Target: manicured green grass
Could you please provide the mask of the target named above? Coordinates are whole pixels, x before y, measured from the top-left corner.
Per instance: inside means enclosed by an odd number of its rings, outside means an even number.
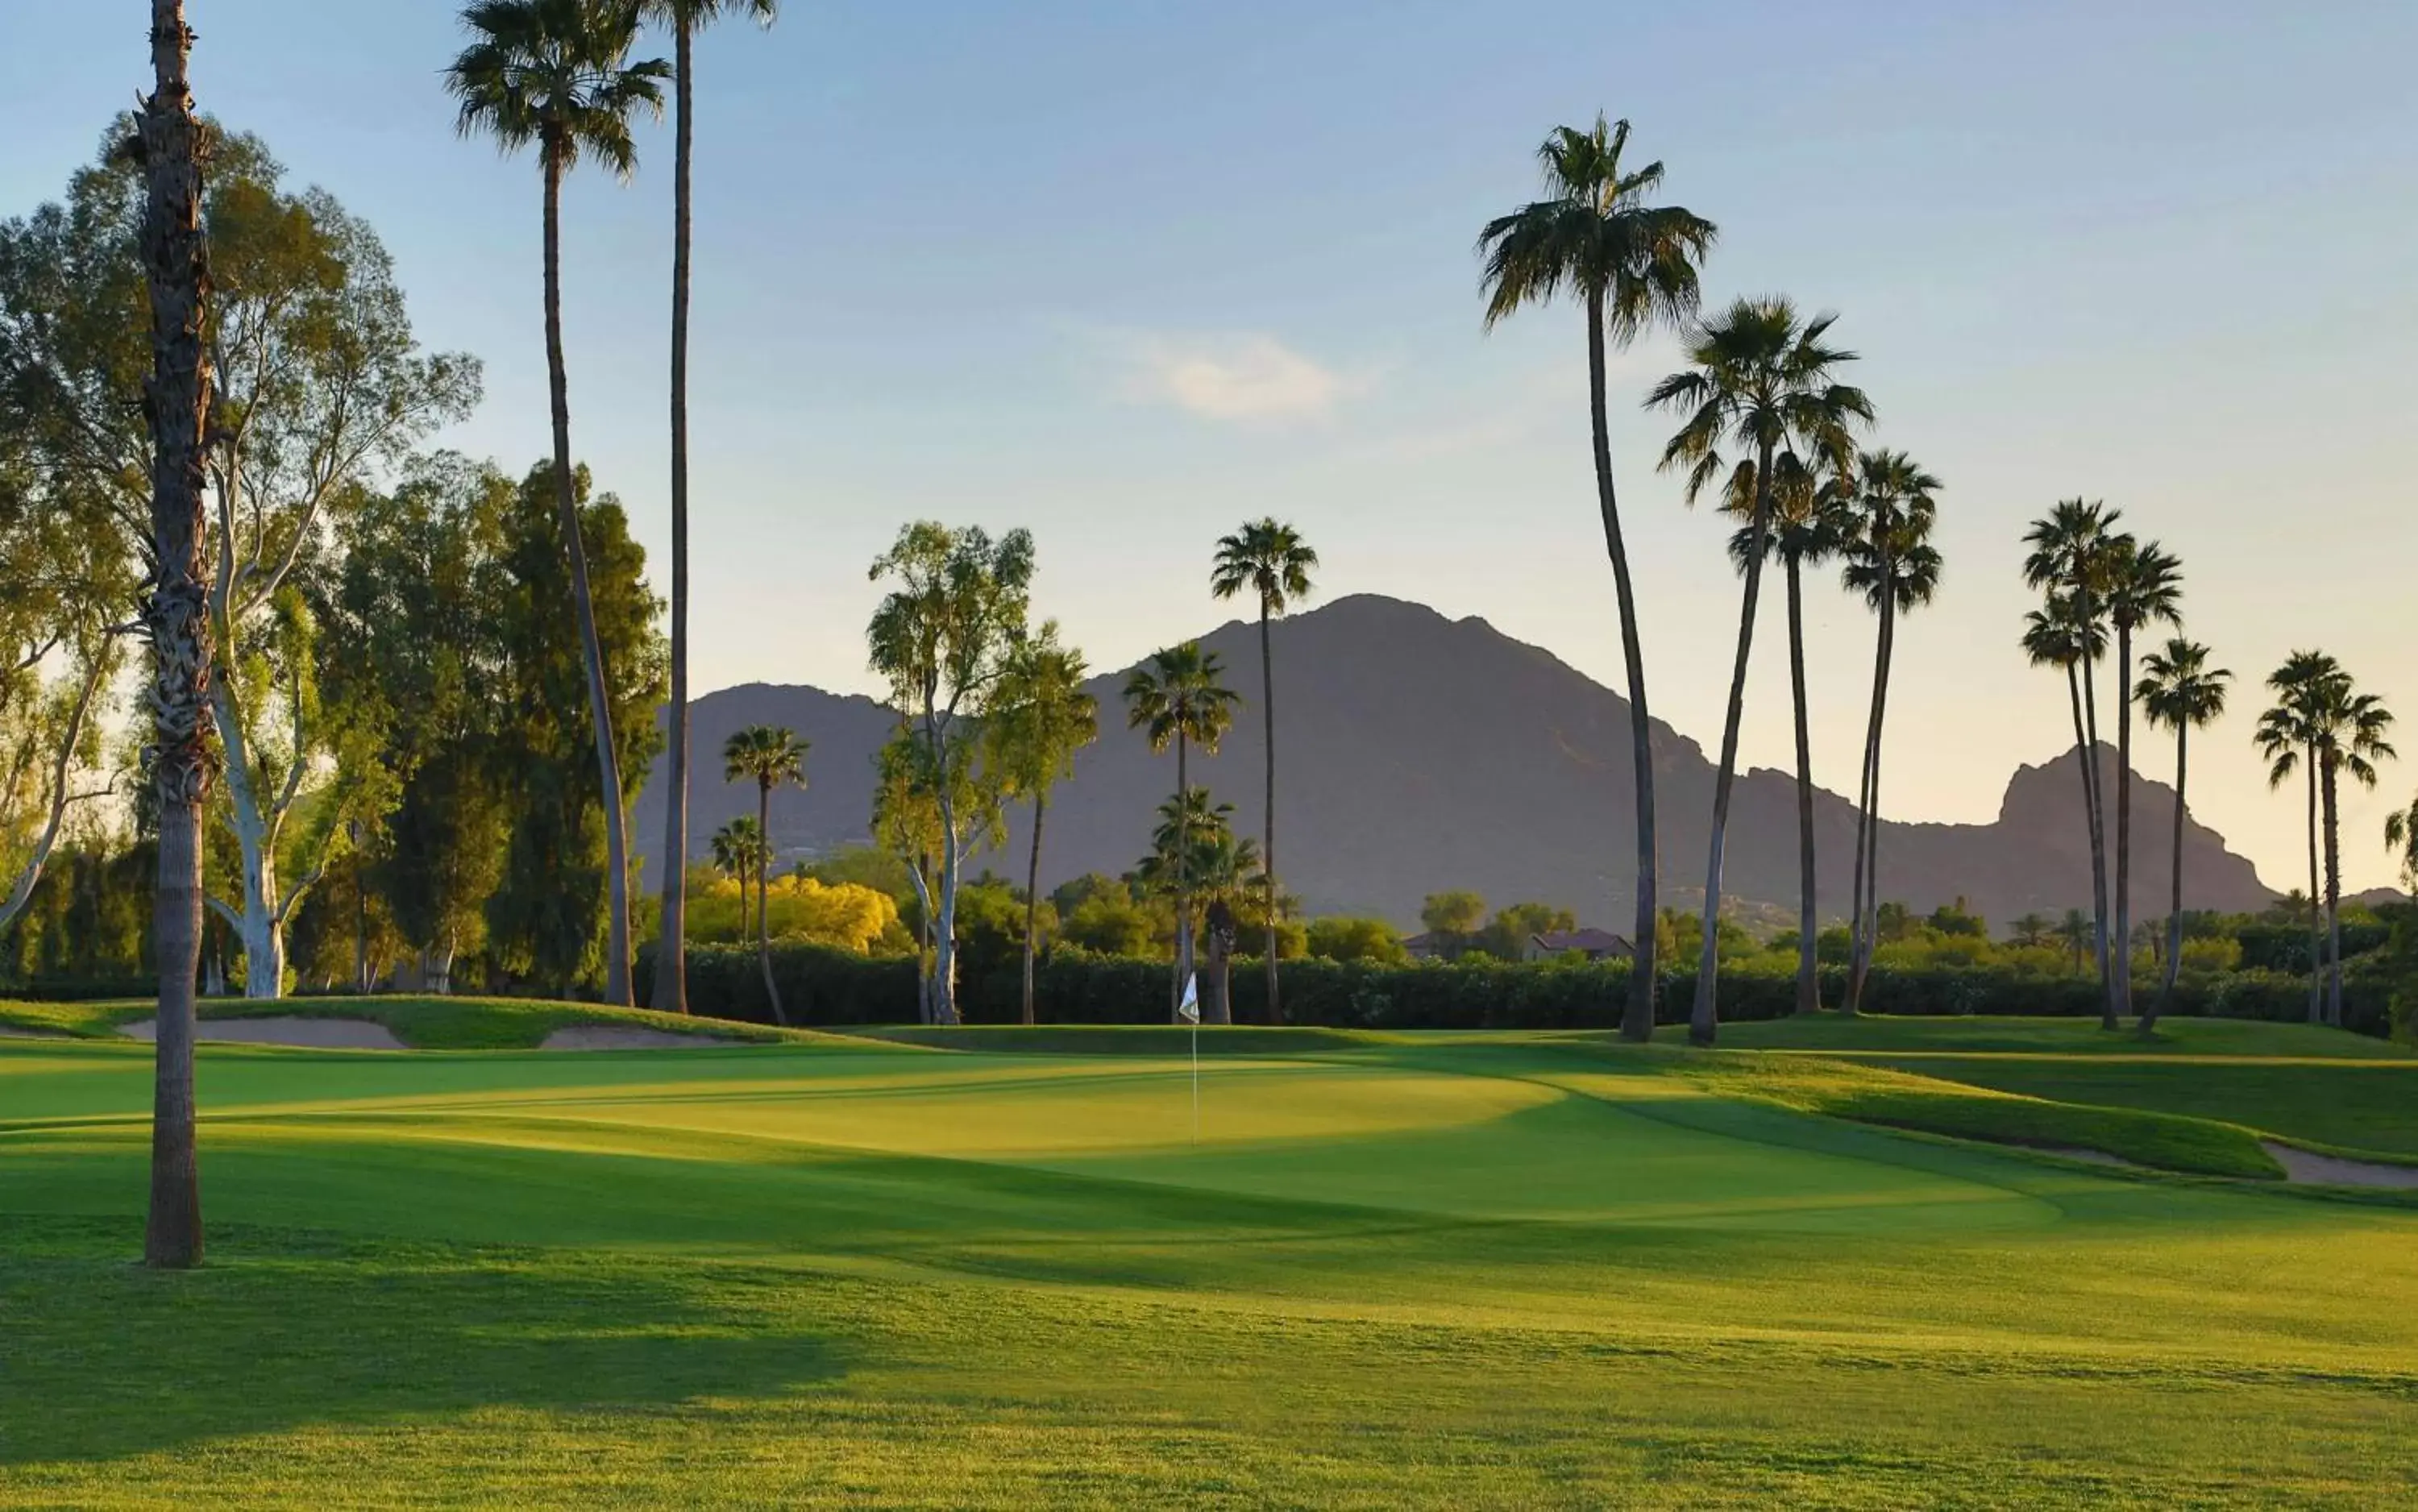
[[[384,1024],[409,1047],[423,1049],[485,1049],[535,1048],[556,1029],[581,1026],[634,1028],[755,1043],[812,1040],[819,1036],[727,1021],[596,1005],[512,999],[371,995],[366,997],[297,998],[270,1000],[207,999],[199,1007],[204,1021],[282,1016],[364,1020]],[[148,1002],[32,1003],[0,1000],[0,1027],[83,1038],[117,1039],[119,1026],[153,1016],[154,1005]]]
[[[2032,1053],[2120,1057],[2224,1056],[2285,1057],[2395,1061],[2418,1064],[2418,1053],[2393,1042],[2315,1026],[2243,1020],[2168,1017],[2148,1040],[2129,1027],[2111,1033],[2089,1017],[1926,1016],[1824,1014],[1719,1026],[1719,1043],[1722,1047],[1856,1052]],[[1687,1027],[1677,1024],[1657,1030],[1658,1042],[1684,1044]]]
[[[205,1046],[198,1064],[211,1264],[181,1276],[138,1269],[150,1057],[128,1043],[0,1041],[0,1501],[19,1504],[1028,1505],[2246,1506],[2407,1504],[2418,1476],[2418,1214],[2308,1199],[2265,1184],[2190,1183],[2094,1170],[1806,1113],[1931,1103],[2052,1107],[1817,1057],[1620,1048],[1599,1036],[1203,1037],[1199,1142],[1185,1056],[1064,1034],[1011,1056],[840,1038],[653,1053],[378,1055]]]

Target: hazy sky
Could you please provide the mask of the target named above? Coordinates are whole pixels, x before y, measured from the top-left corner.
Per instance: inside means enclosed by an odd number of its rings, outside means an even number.
[[[1567,308],[1532,313],[1483,336],[1472,241],[1485,219],[1533,195],[1533,147],[1554,124],[1627,115],[1635,149],[1666,161],[1668,196],[1720,223],[1707,297],[1780,292],[1836,311],[1890,444],[1943,476],[1943,597],[1901,632],[1885,808],[1904,819],[1987,819],[2012,767],[2068,748],[2064,688],[2018,654],[2020,530],[2060,496],[2103,497],[2184,560],[2191,630],[2245,679],[2234,714],[2196,745],[2192,804],[2285,888],[2305,873],[2298,797],[2271,795],[2247,741],[2260,677],[2295,646],[2327,648],[2418,725],[2418,622],[2404,593],[2416,490],[2392,449],[2412,434],[2418,222],[2418,8],[2406,2],[1627,5],[1226,1],[791,2],[772,33],[729,23],[701,42],[693,429],[698,688],[761,680],[865,690],[865,567],[910,516],[1035,529],[1040,603],[1105,669],[1230,617],[1205,591],[1210,544],[1247,515],[1291,518],[1323,552],[1323,592],[1384,591],[1486,619],[1618,686],[1618,635],[1586,462],[1582,322]],[[546,451],[535,165],[455,138],[439,75],[460,40],[443,0],[191,0],[198,100],[374,222],[396,257],[422,339],[486,360],[487,402],[450,443],[523,467]],[[648,128],[635,184],[582,176],[567,193],[566,277],[574,446],[663,552],[670,137]],[[1615,363],[1613,441],[1638,573],[1654,712],[1716,745],[1737,608],[1719,517],[1691,511],[1652,464],[1670,425],[1636,402],[1675,359],[1667,342]],[[0,214],[53,196],[148,77],[136,0],[0,0]],[[1810,593],[1816,777],[1848,788],[1860,737],[1872,625],[1827,579]],[[1790,763],[1783,624],[1769,596],[1743,741],[1748,763]],[[2418,786],[2417,760],[2346,808],[2346,883],[2389,881],[2380,818]],[[2138,764],[2169,777],[2171,743],[2151,736]]]

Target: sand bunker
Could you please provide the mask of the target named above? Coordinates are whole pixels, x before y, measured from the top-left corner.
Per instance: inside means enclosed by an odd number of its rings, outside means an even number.
[[[293,1016],[204,1020],[196,1026],[197,1040],[258,1044],[318,1048],[398,1050],[407,1048],[385,1025],[366,1020]],[[145,1041],[156,1041],[156,1020],[145,1019],[118,1026],[120,1034]]]
[[[671,1032],[650,1029],[599,1025],[581,1025],[560,1028],[550,1032],[539,1047],[547,1050],[691,1049],[730,1045],[737,1042],[717,1036]]]
[[[2272,1141],[2261,1141],[2263,1147],[2286,1170],[2291,1182],[2341,1185],[2400,1188],[2418,1188],[2418,1167],[2349,1159],[2316,1153]]]

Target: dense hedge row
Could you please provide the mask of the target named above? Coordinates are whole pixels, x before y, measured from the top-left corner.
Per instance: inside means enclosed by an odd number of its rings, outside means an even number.
[[[1383,967],[1308,959],[1285,962],[1281,985],[1287,1024],[1376,1029],[1553,1029],[1613,1027],[1619,1019],[1628,980],[1627,964],[1542,967],[1492,962]],[[862,956],[813,944],[775,945],[773,966],[791,1023],[805,1026],[915,1021],[917,1015],[915,964],[908,958]],[[1864,1008],[1882,1014],[2095,1016],[2101,1011],[2096,982],[2085,977],[2042,979],[1983,970],[1875,970],[1867,986]],[[1166,962],[1087,955],[1070,948],[1046,957],[1035,973],[1039,1016],[1047,1023],[1097,1024],[1167,1021],[1171,974]],[[2303,1022],[2307,1013],[2306,977],[2246,969],[2181,983],[2169,1011],[2181,1015]],[[688,976],[690,1005],[696,1013],[758,1023],[772,1020],[755,952],[745,946],[691,946]],[[1730,1022],[1783,1016],[1794,1010],[1794,975],[1730,970],[1721,978],[1721,1015]],[[959,1008],[968,1023],[1014,1023],[1020,1013],[1020,980],[1014,962],[961,980]],[[2382,1035],[2390,1024],[2383,982],[2355,970],[2346,983],[2346,1027]],[[1241,1023],[1265,1022],[1264,975],[1256,961],[1237,960],[1231,976],[1234,1013]],[[1661,1022],[1684,1021],[1693,998],[1692,972],[1664,973],[1657,1001]],[[1823,970],[1823,1002],[1835,1007],[1844,994],[1844,970]],[[652,983],[651,960],[643,954],[636,976],[643,996]],[[2158,986],[2148,978],[2135,985],[2136,1003],[2145,1006]]]

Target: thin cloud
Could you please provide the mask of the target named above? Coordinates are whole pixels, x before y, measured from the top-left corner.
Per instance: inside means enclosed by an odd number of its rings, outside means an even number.
[[[1326,418],[1363,384],[1291,348],[1272,336],[1254,333],[1188,337],[1144,336],[1129,339],[1124,396],[1132,401],[1167,405],[1201,418],[1224,422],[1286,421]]]

